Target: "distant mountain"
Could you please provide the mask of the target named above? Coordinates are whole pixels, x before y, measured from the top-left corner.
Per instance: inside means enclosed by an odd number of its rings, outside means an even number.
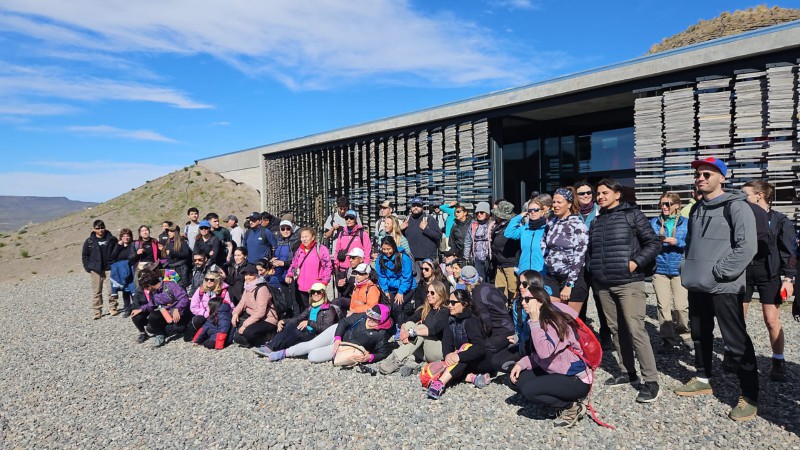
[[[70,200],[64,197],[5,196],[0,196],[0,231],[6,232],[19,230],[22,226],[32,223],[43,223],[63,216],[73,212],[83,210],[97,205],[97,203]]]

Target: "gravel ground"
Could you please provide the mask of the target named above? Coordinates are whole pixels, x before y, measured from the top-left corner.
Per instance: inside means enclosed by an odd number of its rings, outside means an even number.
[[[721,374],[714,379],[715,395],[681,399],[669,391],[655,404],[637,404],[633,387],[606,389],[598,385],[591,396],[601,418],[618,427],[617,431],[606,430],[586,418],[569,432],[554,432],[542,409],[529,404],[498,382],[481,391],[462,384],[449,389],[440,401],[427,400],[417,378],[372,376],[296,359],[271,364],[236,346],[219,352],[200,349],[178,340],[156,350],[135,343],[136,330],[127,318],[105,316],[97,322],[91,319],[88,276],[75,275],[2,286],[0,326],[4,333],[0,343],[0,448],[214,448],[218,447],[381,448],[504,448],[524,446],[611,448],[800,448],[799,366],[791,362],[791,382],[779,384],[768,381],[769,347],[761,315],[751,314],[748,321],[757,345],[762,385],[760,417],[739,425],[726,418],[739,393],[734,375]],[[677,357],[658,359],[662,388],[672,388],[691,377],[689,352]],[[798,360],[797,340],[800,324],[793,323],[787,310],[782,313],[786,333],[788,358]],[[655,344],[655,319],[647,323]],[[650,298],[649,316],[655,317],[654,298]],[[600,369],[598,379],[603,380],[609,375]]]

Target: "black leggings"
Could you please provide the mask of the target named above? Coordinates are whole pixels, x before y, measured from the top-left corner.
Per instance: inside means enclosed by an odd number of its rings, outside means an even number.
[[[316,335],[310,332],[306,329],[298,330],[296,326],[291,324],[288,326],[284,327],[282,331],[278,332],[268,344],[269,348],[274,351],[283,350],[299,343],[309,341],[315,337]]]
[[[588,395],[591,386],[583,382],[576,376],[571,376],[560,374],[546,374],[538,368],[534,370],[525,370],[521,372],[516,384],[512,383],[509,378],[508,384],[511,389],[519,393],[529,401],[538,404],[561,409],[569,407],[574,402],[584,398]]]
[[[264,321],[260,321],[250,325],[241,333],[238,328],[234,333],[233,341],[240,345],[247,347],[260,346],[264,345],[272,334],[277,330],[277,326]]]
[[[519,354],[516,346],[514,347],[508,348],[501,350],[496,353],[489,355],[490,363],[493,370],[497,372],[506,372],[510,371],[514,364],[522,358]],[[508,365],[504,371],[503,367],[504,365]]]
[[[403,303],[397,304],[394,299],[397,293],[388,293],[387,295],[389,299],[391,307],[391,316],[395,324],[399,326],[406,322],[404,321],[412,315],[415,309],[415,303],[414,298],[415,290],[412,290],[403,295]]]
[[[193,316],[187,324],[186,330],[184,334],[184,340],[188,342],[192,340],[197,332],[197,331],[201,329],[207,319],[202,316]]]
[[[452,378],[451,384],[457,381],[463,380],[468,373],[477,374],[489,373],[491,375],[494,371],[491,362],[490,355],[487,354],[485,357],[479,360],[468,363],[457,363],[450,371]]]
[[[143,312],[131,317],[132,321],[141,334],[147,330],[155,335],[162,335],[179,333],[185,331],[187,325],[191,319],[191,315],[183,315],[178,323],[168,324],[164,318],[161,312],[157,310],[149,313]]]

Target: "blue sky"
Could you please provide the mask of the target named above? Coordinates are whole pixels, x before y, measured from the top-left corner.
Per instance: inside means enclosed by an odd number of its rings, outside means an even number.
[[[105,201],[198,159],[387,117],[642,56],[652,44],[699,21],[759,4],[740,1],[560,1],[552,0],[400,1],[369,0],[292,2],[288,1],[48,0],[0,0],[0,149],[4,163],[0,168],[0,195],[65,196],[74,200]],[[780,6],[797,7],[797,2],[783,2]]]

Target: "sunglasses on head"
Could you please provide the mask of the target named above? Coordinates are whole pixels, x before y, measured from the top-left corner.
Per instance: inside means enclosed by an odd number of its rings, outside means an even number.
[[[207,282],[215,282],[218,280],[215,278],[204,278],[204,281]]]
[[[591,190],[589,191],[580,191],[576,192],[576,195],[581,196],[590,196],[592,195],[592,191]]]
[[[661,206],[671,207],[674,204],[671,202],[661,202]]]
[[[694,177],[695,179],[699,179],[702,176],[704,179],[709,180],[713,172],[707,171],[699,171],[694,173]]]
[[[537,213],[541,211],[541,208],[529,208],[527,211],[530,213]]]

